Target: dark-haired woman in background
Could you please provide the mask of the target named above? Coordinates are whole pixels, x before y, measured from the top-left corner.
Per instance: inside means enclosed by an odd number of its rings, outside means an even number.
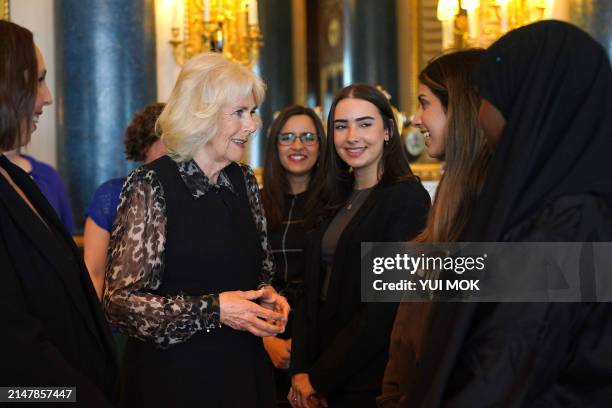
[[[410,169],[389,101],[381,92],[366,84],[353,84],[341,90],[334,99],[328,119],[328,142],[323,161],[323,176],[316,182],[307,215],[317,227],[309,239],[306,254],[305,296],[296,314],[293,333],[293,351],[291,364],[292,382],[289,398],[294,407],[326,405],[345,407],[375,406],[375,398],[379,393],[387,356],[389,338],[397,305],[390,303],[360,303],[361,242],[391,242],[411,239],[422,230],[430,204],[430,197]]]
[[[0,145],[0,302],[2,335],[0,335],[0,387],[76,387],[76,406],[89,407],[110,407],[116,397],[117,371],[115,349],[108,325],[104,317],[93,286],[77,248],[53,208],[28,174],[8,160],[3,153],[23,146],[28,143],[45,106],[53,102],[45,79],[47,72],[42,54],[35,45],[31,31],[10,22],[0,20]]]
[[[480,108],[480,122],[491,145],[495,150],[486,181],[462,240],[493,242],[611,242],[612,238],[612,79],[609,57],[605,49],[586,33],[569,24],[557,21],[544,21],[513,30],[494,43],[484,54],[478,69],[478,85],[483,101]],[[435,304],[431,313],[431,327],[417,375],[418,383],[405,406],[448,406],[459,407],[490,406],[609,407],[612,395],[612,305],[608,303],[589,303],[595,296],[586,290],[583,303],[467,303],[459,305]],[[587,253],[580,259],[591,260],[593,255]]]
[[[107,255],[110,238],[119,200],[119,196],[126,177],[120,177],[106,181],[97,188],[90,203],[85,212],[86,216],[83,238],[84,258],[98,297],[101,300],[103,291]],[[126,129],[124,139],[126,159],[147,164],[166,154],[167,151],[160,138],[159,134],[156,130],[156,122],[166,104],[155,102],[136,114]]]
[[[312,109],[297,105],[284,108],[271,124],[268,135],[263,173],[263,184],[262,199],[268,223],[268,233],[270,245],[275,259],[276,273],[272,284],[286,297],[290,305],[295,304],[301,295],[304,271],[303,249],[305,242],[305,233],[304,220],[308,189],[314,179],[320,174],[319,153],[323,148],[325,137],[323,126],[319,117]],[[264,337],[264,344],[267,352],[277,370],[276,374],[277,394],[280,401],[285,403],[290,383],[288,371],[291,355],[291,318],[285,333],[272,337]]]

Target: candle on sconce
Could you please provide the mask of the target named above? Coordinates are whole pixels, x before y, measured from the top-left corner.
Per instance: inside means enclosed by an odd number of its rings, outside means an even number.
[[[442,24],[442,48],[446,49],[454,47],[454,31],[455,17],[458,12],[458,2],[455,0],[439,0],[437,7],[437,18]]]
[[[500,24],[501,32],[502,34],[507,32],[508,30],[508,7],[507,0],[497,0],[497,4],[499,5],[500,9]]]
[[[565,21],[569,22],[571,17],[570,16],[570,5],[569,1],[557,1],[549,0],[547,8],[547,18]]]
[[[180,27],[179,22],[179,7],[180,1],[179,1],[174,0],[172,4],[173,4],[172,17],[172,28],[175,28]]]
[[[478,18],[477,14],[475,10],[467,10],[468,24],[468,30],[470,42],[471,46],[479,46],[479,40],[478,35],[479,29],[478,24]]]
[[[210,0],[203,0],[202,4],[203,16],[203,21],[205,22],[209,22],[211,21],[210,14]]]
[[[236,18],[237,26],[237,30],[239,37],[246,37],[248,33],[248,2],[242,2],[240,12],[238,13]]]
[[[454,20],[446,20],[442,22],[442,49],[444,50],[449,49],[454,47]]]
[[[257,0],[249,0],[248,17],[248,24],[251,25],[258,25],[258,4]]]
[[[181,0],[172,0],[172,19],[171,32],[173,41],[180,41],[182,38],[183,25],[181,20],[182,14]]]
[[[462,3],[463,8],[466,10],[468,22],[468,31],[469,35],[470,45],[475,46],[479,46],[479,16],[477,10],[480,6],[480,0],[463,0]]]

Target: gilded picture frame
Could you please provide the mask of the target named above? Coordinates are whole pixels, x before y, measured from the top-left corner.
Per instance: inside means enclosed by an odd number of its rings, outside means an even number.
[[[417,111],[418,74],[432,58],[438,55],[442,52],[440,39],[438,34],[441,30],[440,22],[436,19],[436,11],[438,0],[403,0],[397,2],[397,17],[403,23],[398,25],[398,68],[400,73],[399,77],[398,102],[397,108],[409,118]],[[443,172],[442,163],[428,156],[424,145],[424,141],[418,130],[409,126],[401,132],[407,148],[411,156],[419,155],[415,162],[411,163],[411,169],[422,181],[433,182],[439,181]]]
[[[10,12],[9,4],[9,0],[0,0],[0,19],[3,20],[9,20],[10,15],[9,10]]]

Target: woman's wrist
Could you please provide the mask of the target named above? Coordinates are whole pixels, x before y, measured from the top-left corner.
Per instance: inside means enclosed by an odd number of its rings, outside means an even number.
[[[221,327],[220,312],[220,307],[219,294],[211,294],[202,296],[201,300],[202,322],[202,328],[208,332],[212,329]]]

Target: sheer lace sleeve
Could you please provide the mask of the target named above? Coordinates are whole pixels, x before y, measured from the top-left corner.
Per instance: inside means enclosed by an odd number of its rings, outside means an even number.
[[[161,185],[154,171],[145,167],[140,167],[131,174],[122,189],[109,247],[106,275],[104,299],[105,312],[109,321],[130,336],[153,342],[160,348],[165,348],[188,339],[199,330],[212,328],[219,326],[219,304],[218,295],[191,296],[163,296],[152,293],[162,284],[164,265],[164,253],[166,237],[166,218],[164,193]]]
[[[251,168],[247,165],[241,164],[242,169],[245,177],[246,187],[249,204],[252,212],[255,224],[257,228],[264,253],[260,278],[260,287],[270,285],[272,285],[272,279],[274,275],[274,260],[268,240],[267,231],[267,224],[260,192],[256,178]]]

